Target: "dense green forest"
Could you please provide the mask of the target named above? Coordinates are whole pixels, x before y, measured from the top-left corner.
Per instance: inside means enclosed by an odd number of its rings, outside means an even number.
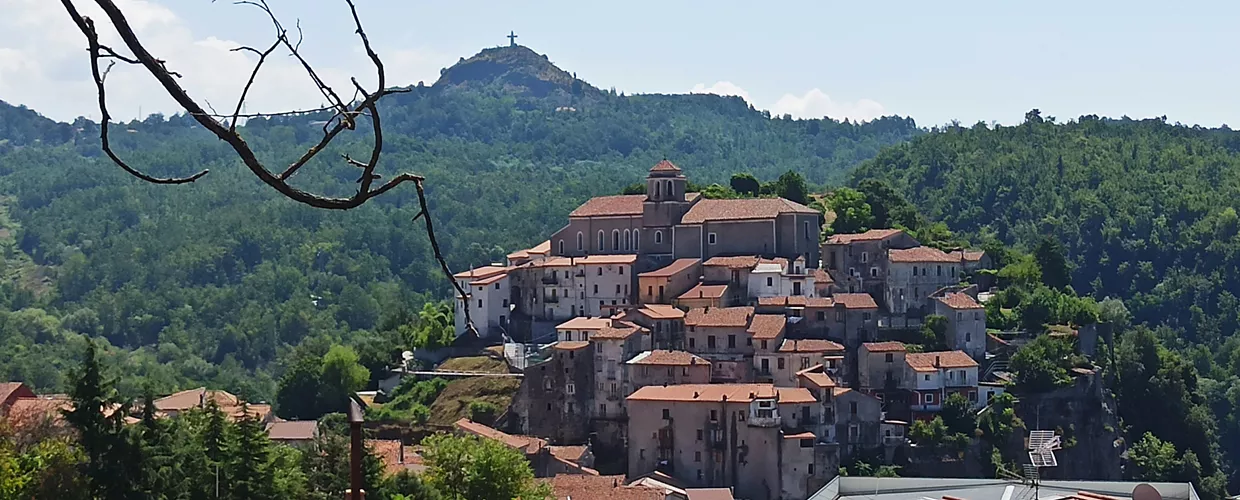
[[[0,378],[25,381],[42,391],[60,391],[86,336],[106,338],[113,363],[126,367],[119,388],[134,397],[148,378],[159,393],[204,383],[259,401],[274,401],[278,379],[303,359],[321,359],[333,344],[353,346],[374,378],[394,359],[426,300],[448,298],[449,286],[433,263],[425,234],[411,220],[417,211],[414,189],[401,189],[347,213],[318,211],[281,198],[251,176],[227,147],[186,116],[152,117],[112,127],[113,145],[124,158],[144,170],[161,176],[210,168],[211,174],[188,186],[151,186],[128,177],[101,155],[97,124],[81,118],[71,124],[52,122],[25,108],[0,106],[0,240],[5,278],[0,284]],[[384,101],[385,150],[380,169],[385,176],[401,170],[424,174],[440,242],[454,270],[496,261],[511,251],[533,245],[565,223],[567,213],[590,196],[612,193],[640,179],[659,158],[673,158],[697,183],[726,182],[733,172],[746,171],[769,181],[792,169],[816,183],[842,179],[848,169],[887,146],[922,133],[909,118],[885,118],[862,124],[822,120],[774,119],[737,98],[702,95],[621,95],[585,84],[525,47],[488,50],[449,69],[435,86],[416,85]],[[240,130],[265,162],[280,164],[298,156],[321,136],[323,115],[251,119]],[[350,195],[355,175],[339,161],[340,153],[368,151],[370,133],[363,131],[339,139],[292,180],[297,187],[338,195]]]
[[[1183,479],[1220,473],[1228,476],[1232,491],[1240,486],[1240,336],[1235,335],[1240,322],[1240,226],[1235,207],[1240,196],[1240,135],[1226,129],[1205,129],[1165,123],[1164,119],[1118,120],[1087,116],[1063,124],[1034,110],[1017,126],[947,126],[903,144],[888,148],[853,172],[850,183],[863,191],[866,186],[889,186],[906,197],[927,219],[944,222],[960,235],[978,242],[1001,242],[1032,250],[1048,240],[1064,246],[1068,260],[1060,288],[1101,301],[1101,314],[1116,325],[1118,340],[1113,388],[1131,441],[1139,453],[1158,455],[1155,477]],[[1054,304],[1053,293],[1030,290],[1024,298],[1014,289],[1005,295],[1015,303],[1028,300]],[[1006,319],[996,315],[1005,298],[986,306],[991,325]],[[1048,346],[1039,345],[1039,357],[1056,358]]]

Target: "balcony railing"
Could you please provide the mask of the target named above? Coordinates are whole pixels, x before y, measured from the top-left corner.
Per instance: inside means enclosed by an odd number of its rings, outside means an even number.
[[[777,415],[769,417],[760,417],[751,415],[748,419],[748,425],[755,427],[763,427],[768,428],[773,427],[777,427],[781,425],[781,417]]]
[[[544,284],[557,284],[558,280],[557,275],[553,274],[543,275],[541,282]]]

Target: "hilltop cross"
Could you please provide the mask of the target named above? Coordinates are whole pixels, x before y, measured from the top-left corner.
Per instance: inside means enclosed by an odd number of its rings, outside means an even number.
[[[515,39],[519,36],[515,35],[515,31],[510,31],[510,35],[506,37],[509,38],[510,42],[510,47],[514,47],[516,46]]]

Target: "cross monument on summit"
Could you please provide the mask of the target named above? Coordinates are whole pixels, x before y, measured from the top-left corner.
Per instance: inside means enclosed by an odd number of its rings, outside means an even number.
[[[508,37],[510,41],[510,47],[514,47],[516,46],[515,39],[519,36],[515,35],[515,31],[510,31],[510,35],[506,36]]]

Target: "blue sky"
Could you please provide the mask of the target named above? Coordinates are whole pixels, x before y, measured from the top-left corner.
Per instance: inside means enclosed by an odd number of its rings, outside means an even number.
[[[631,1],[619,3],[568,1],[448,2],[356,0],[368,33],[388,64],[391,83],[433,82],[440,69],[487,46],[506,44],[505,34],[515,29],[520,41],[596,86],[634,93],[707,91],[742,94],[757,107],[809,117],[826,115],[867,119],[882,113],[910,116],[926,126],[952,121],[1017,123],[1031,107],[1064,120],[1084,114],[1141,117],[1166,115],[1169,120],[1208,126],[1240,123],[1239,65],[1234,54],[1240,38],[1240,2],[1058,1],[726,2]],[[184,74],[190,92],[225,108],[230,107],[251,61],[227,50],[239,44],[259,45],[270,39],[271,29],[258,10],[209,0],[120,0],[156,52]],[[97,117],[82,51],[84,42],[56,2],[48,0],[0,0],[0,99],[29,106],[57,119]],[[269,0],[288,25],[299,18],[308,37],[303,49],[334,83],[344,85],[349,75],[371,75],[341,0]],[[265,73],[248,109],[254,111],[318,105],[314,91],[289,61],[280,60]],[[111,78],[114,114],[124,117],[176,109],[141,71],[120,67]]]

